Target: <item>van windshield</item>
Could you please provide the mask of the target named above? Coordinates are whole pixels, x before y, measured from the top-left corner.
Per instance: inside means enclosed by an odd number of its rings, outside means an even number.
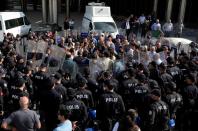
[[[92,23],[94,24],[94,29],[97,30],[104,32],[112,33],[117,31],[116,28],[115,24],[112,22],[96,22]]]

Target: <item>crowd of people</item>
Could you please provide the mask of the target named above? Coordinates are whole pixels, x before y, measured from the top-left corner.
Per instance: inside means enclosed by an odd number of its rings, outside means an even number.
[[[16,50],[17,44],[24,44],[24,50],[26,47],[19,35],[15,38],[11,33],[6,34],[3,42],[0,46],[0,116],[2,123],[1,130],[33,131],[40,128],[47,131],[62,131],[83,130],[120,131],[167,131],[175,129],[179,131],[195,131],[196,127],[196,119],[198,115],[198,97],[197,78],[198,60],[196,50],[192,50],[190,54],[182,52],[174,57],[170,56],[171,46],[163,45],[159,39],[156,43],[148,42],[146,37],[144,43],[137,42],[136,38],[130,39],[127,36],[131,33],[130,24],[126,24],[127,37],[118,37],[113,39],[111,35],[106,36],[104,33],[98,34],[94,32],[90,32],[88,36],[82,38],[79,36],[74,38],[73,36],[63,37],[57,42],[54,34],[49,32],[45,33],[37,33],[33,32],[27,37],[27,41],[36,41],[41,40],[48,43],[48,47],[44,56],[43,61],[39,67],[35,67],[31,59],[27,60],[25,56],[20,55]],[[65,50],[65,59],[62,66],[58,70],[52,74],[48,72],[48,67],[50,56],[50,48],[53,44]],[[144,21],[143,14],[139,19],[142,25]],[[169,35],[166,25],[164,25],[165,34]],[[152,30],[158,29],[157,26],[152,25]],[[139,56],[143,51],[144,55]],[[192,47],[196,47],[196,43]],[[159,26],[159,23],[154,24]],[[163,54],[163,59],[160,55]]]
[[[178,23],[177,22],[174,26],[170,19],[162,25],[161,26],[160,20],[155,17],[155,15],[150,15],[146,16],[143,14],[142,14],[138,17],[132,14],[122,23],[121,28],[122,28],[126,30],[126,36],[129,37],[129,36],[131,33],[131,32],[137,36],[139,32],[141,34],[141,38],[146,38],[144,37],[148,34],[146,33],[152,33],[153,38],[154,37],[158,37],[163,36],[168,37],[172,36],[177,37],[181,37],[184,27],[184,25],[181,19]]]

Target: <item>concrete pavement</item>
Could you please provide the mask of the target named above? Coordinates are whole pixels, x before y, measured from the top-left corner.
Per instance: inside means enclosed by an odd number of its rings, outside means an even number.
[[[28,11],[26,14],[32,25],[32,30],[34,31],[38,31],[49,30],[52,28],[48,25],[43,25],[42,22],[42,12],[40,11]],[[80,12],[82,13],[76,12],[71,12],[70,17],[70,19],[73,19],[75,23],[74,28],[78,30],[81,30],[81,24],[84,13]],[[195,41],[197,36],[198,36],[198,29],[194,29],[186,28],[183,31],[183,37],[189,39],[193,41]],[[58,16],[58,25],[60,25],[63,29],[63,24],[65,16],[65,14],[63,13],[59,13]],[[122,21],[116,21],[118,28],[120,28],[121,22]]]
[[[51,26],[42,24],[42,12],[40,11],[28,11],[26,14],[28,18],[32,25],[32,30],[35,31],[48,30],[51,28],[49,27]],[[81,24],[83,16],[83,13],[75,12],[73,12],[69,15],[71,16],[70,19],[73,19],[75,23],[74,27],[76,28],[74,29],[80,29]],[[58,25],[62,27],[63,29],[63,24],[65,16],[65,14],[63,13],[59,13],[58,16]]]

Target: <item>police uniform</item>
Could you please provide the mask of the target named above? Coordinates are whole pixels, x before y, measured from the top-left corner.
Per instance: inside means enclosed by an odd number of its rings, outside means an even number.
[[[25,90],[19,89],[25,82],[26,81],[22,78],[20,78],[15,81],[16,82],[15,84],[15,88],[13,88],[10,94],[10,103],[9,101],[10,107],[10,111],[12,112],[18,110],[20,108],[19,101],[20,97],[25,96],[29,96],[29,95]]]
[[[23,77],[25,81],[25,85],[26,89],[30,96],[29,95],[31,101],[32,99],[33,101],[34,96],[35,98],[34,93],[33,82],[30,76],[24,75]]]
[[[87,111],[87,107],[85,105],[82,101],[76,99],[75,96],[75,90],[71,88],[68,89],[68,94],[69,100],[64,103],[65,108],[71,111],[71,113],[70,120],[73,121],[78,121],[78,125],[82,128],[84,128],[84,127],[86,123],[85,123],[88,117]]]
[[[63,103],[68,99],[67,96],[67,91],[65,87],[60,83],[56,83],[55,85],[55,89],[57,92],[57,94],[58,92],[61,97],[61,103]]]
[[[44,86],[45,82],[44,84],[45,81],[48,77],[47,73],[42,71],[38,71],[40,72],[36,72],[33,76],[33,82],[36,87],[40,90],[46,90],[42,88],[44,88]]]
[[[173,80],[172,76],[167,73],[164,73],[160,75],[160,78],[159,85],[164,88],[166,85],[167,84],[172,81],[173,81]]]
[[[169,130],[168,122],[170,117],[169,113],[169,109],[167,104],[161,100],[156,100],[150,104],[148,112],[147,130],[150,131],[165,131]],[[152,95],[160,97],[161,95],[160,91],[156,89],[151,92]]]
[[[33,76],[32,81],[33,79],[33,85],[35,89],[35,93],[37,94],[34,94],[38,97],[36,98],[39,99],[41,97],[42,93],[46,91],[47,90],[45,85],[47,81],[46,80],[48,77],[47,73],[42,71],[40,71],[36,72]]]
[[[8,105],[9,91],[7,86],[7,82],[5,80],[1,79],[0,80],[0,111],[6,110]]]
[[[98,83],[96,82],[94,82],[96,81],[89,77],[86,78],[87,82],[87,89],[91,91],[93,97],[94,103],[98,100],[99,95],[98,91],[99,91]]]
[[[132,108],[134,106],[132,94],[133,89],[138,85],[138,80],[134,78],[131,78],[126,80],[125,79],[122,83],[122,87],[121,85],[119,89],[118,89],[120,94],[122,95],[124,102],[126,106],[126,108]]]
[[[5,78],[6,82],[7,80],[8,85],[7,85],[10,92],[13,87],[14,87],[16,78],[15,79],[16,71],[17,70],[11,69],[13,70],[8,70],[6,75]]]
[[[182,112],[183,101],[182,97],[179,93],[175,92],[171,92],[173,93],[167,94],[167,95],[165,99],[165,100],[169,107],[170,113],[170,118],[175,120],[176,122],[176,127],[174,128],[178,128],[181,127],[181,120],[182,116],[181,118],[182,115],[181,110]]]
[[[162,93],[163,98],[166,94],[166,92],[165,91],[168,84],[168,83],[173,81],[173,77],[169,74],[165,72],[161,74],[160,75],[159,83]]]
[[[182,73],[180,69],[176,66],[168,66],[167,69],[167,73],[171,75],[173,77],[173,81],[176,82],[177,86],[179,87],[181,84],[182,77]]]
[[[41,97],[40,98],[40,110],[44,112],[45,122],[46,126],[46,130],[50,130],[49,131],[53,130],[56,126],[57,122],[58,123],[57,119],[57,115],[59,108],[61,100],[61,98],[59,94],[54,88],[54,79],[50,77],[45,80],[49,83],[46,83],[46,88],[48,89],[43,92]]]
[[[148,87],[144,84],[143,83],[139,83],[136,87],[133,88],[132,93],[134,104],[136,109],[137,107],[138,111],[140,111],[144,108],[144,104],[145,98],[149,92],[149,91]]]
[[[76,92],[76,98],[83,101],[86,106],[88,107],[86,108],[93,108],[94,106],[93,97],[91,91],[90,91],[86,89],[78,89]]]
[[[176,91],[176,84],[174,82],[170,82],[168,85],[167,90],[167,94],[165,98],[165,102],[169,105],[170,114],[171,118],[175,119],[176,118],[177,110],[178,110],[179,108],[180,110],[183,105],[183,100],[182,96],[178,93]]]
[[[193,85],[189,85],[183,89],[182,94],[184,102],[184,106],[186,109],[190,109],[195,106],[197,98],[198,98],[198,90],[197,86],[196,86],[192,84]]]
[[[154,131],[165,131],[169,129],[168,125],[169,117],[169,111],[168,107],[166,103],[162,101],[157,101],[159,102],[154,102],[154,103],[150,105],[149,116],[149,127],[151,127],[147,130]]]
[[[97,119],[101,120],[101,126],[102,130],[106,130],[107,131],[112,129],[112,125],[114,125],[117,120],[123,115],[125,111],[125,107],[121,96],[114,92],[108,91],[101,95],[97,108]]]
[[[20,108],[19,101],[20,97],[24,96],[26,94],[27,96],[28,93],[19,89],[13,89],[13,90],[10,95],[11,95],[11,103],[10,104],[12,105],[10,105],[12,109],[11,108],[11,112],[18,110]]]
[[[67,99],[67,89],[63,86],[61,82],[62,80],[62,75],[60,73],[56,73],[54,76],[56,82],[55,83],[55,90],[60,94],[61,98],[61,104],[63,104],[63,101],[64,103]]]

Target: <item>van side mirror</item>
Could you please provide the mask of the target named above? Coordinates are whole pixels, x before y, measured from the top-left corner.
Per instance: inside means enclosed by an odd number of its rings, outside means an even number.
[[[89,24],[89,30],[93,30],[93,26],[91,22]]]

